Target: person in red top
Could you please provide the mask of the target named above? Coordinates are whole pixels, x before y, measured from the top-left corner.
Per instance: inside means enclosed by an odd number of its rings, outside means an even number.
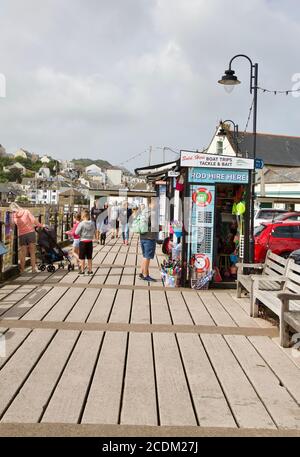
[[[20,272],[23,273],[24,271],[27,248],[28,246],[31,260],[32,273],[37,273],[36,266],[36,237],[35,226],[42,227],[44,226],[34,217],[29,210],[22,208],[14,202],[10,206],[10,210],[13,214],[13,222],[17,225],[18,231],[19,242],[20,250]]]

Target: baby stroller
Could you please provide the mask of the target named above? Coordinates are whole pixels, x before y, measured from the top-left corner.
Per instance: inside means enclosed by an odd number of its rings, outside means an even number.
[[[38,265],[38,270],[44,271],[47,269],[48,272],[55,272],[56,268],[53,264],[56,262],[61,262],[58,264],[58,268],[65,268],[65,264],[64,261],[66,260],[68,264],[68,271],[74,270],[74,265],[72,265],[70,257],[68,251],[64,250],[57,244],[56,239],[56,235],[54,229],[50,228],[39,228],[36,229],[38,236],[37,244],[40,261]]]

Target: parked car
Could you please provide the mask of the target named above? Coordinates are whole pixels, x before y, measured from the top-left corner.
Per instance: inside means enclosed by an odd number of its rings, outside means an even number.
[[[300,221],[300,213],[299,211],[295,211],[293,212],[286,212],[277,216],[274,218],[274,222],[279,221],[291,220],[292,221]]]
[[[261,208],[263,209],[258,209],[254,215],[254,227],[258,227],[261,223],[266,222],[273,222],[276,217],[285,213],[286,213],[286,210],[281,209],[267,208]]]
[[[254,233],[255,237],[255,262],[264,262],[267,251],[269,248],[273,252],[283,257],[287,258],[294,251],[300,248],[300,221],[280,221],[272,223],[262,223],[258,228],[257,226]]]
[[[296,264],[300,265],[300,249],[298,249],[294,251],[290,254],[289,258],[293,259]]]

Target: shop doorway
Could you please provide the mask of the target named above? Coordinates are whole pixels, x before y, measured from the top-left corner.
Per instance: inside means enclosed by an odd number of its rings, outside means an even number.
[[[246,205],[245,186],[234,184],[216,184],[215,211],[215,232],[214,255],[215,272],[214,279],[214,283],[230,283],[235,281],[237,277],[237,263],[240,257],[243,257],[243,252],[245,232],[245,221]]]

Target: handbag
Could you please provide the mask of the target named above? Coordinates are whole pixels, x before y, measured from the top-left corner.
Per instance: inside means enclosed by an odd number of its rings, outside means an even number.
[[[0,256],[4,255],[8,253],[8,249],[3,242],[0,242]]]

